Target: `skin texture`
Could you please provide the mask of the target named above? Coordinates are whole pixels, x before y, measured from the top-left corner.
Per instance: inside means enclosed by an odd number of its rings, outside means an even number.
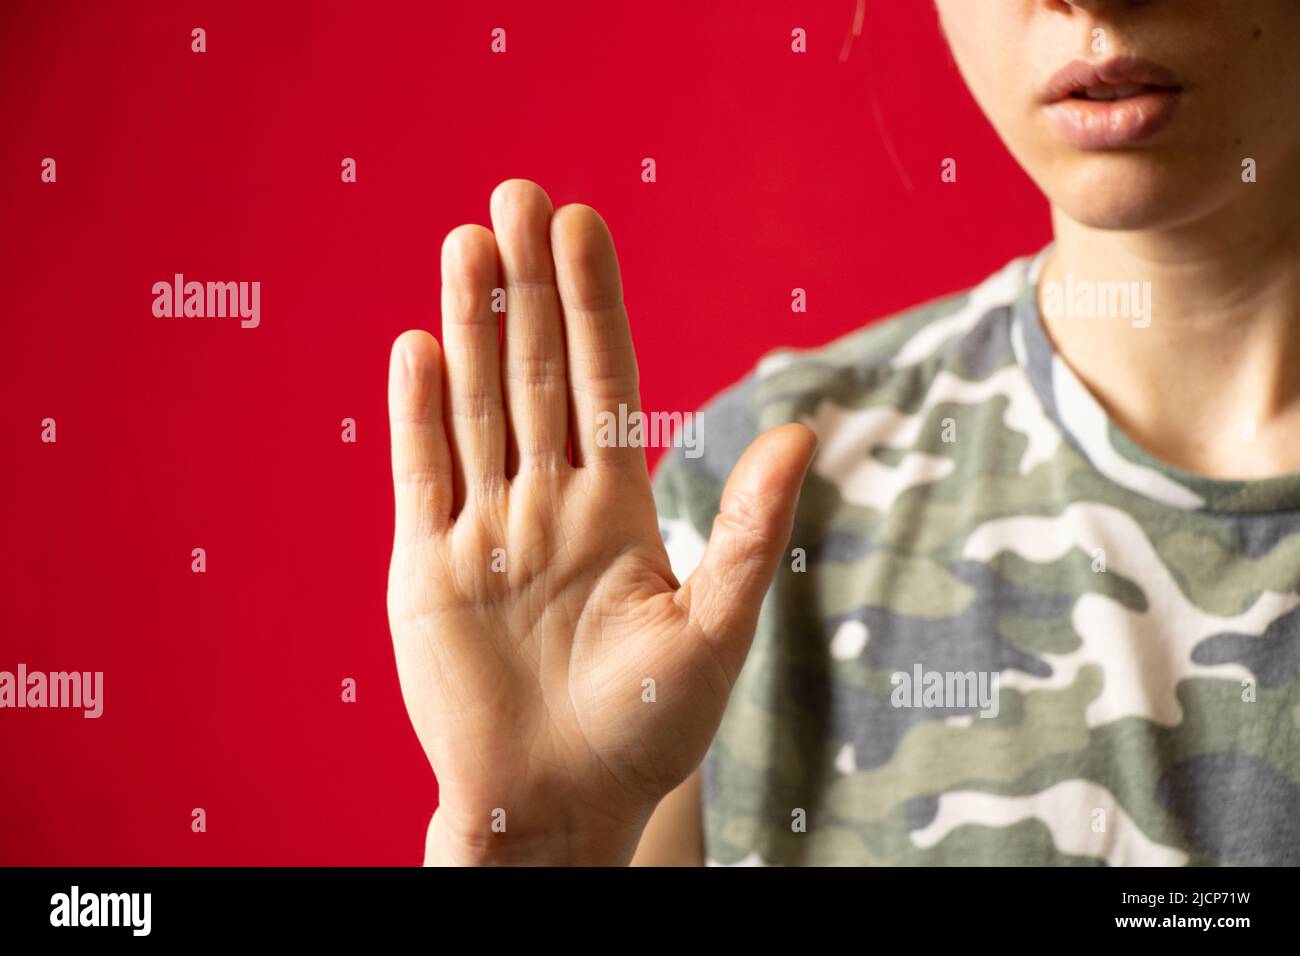
[[[1300,314],[1300,72],[1300,3],[1292,0],[937,0],[941,22],[968,87],[1007,146],[1051,202],[1056,247],[1042,278],[1049,282],[1150,282],[1150,323],[1141,329],[1125,318],[1044,318],[1058,350],[1117,423],[1138,445],[1174,466],[1213,478],[1260,478],[1300,469],[1300,445],[1292,439],[1300,425],[1300,340],[1293,332]],[[1120,149],[1088,150],[1069,145],[1049,122],[1041,102],[1045,86],[1056,71],[1074,59],[1097,63],[1122,54],[1139,56],[1172,70],[1184,90],[1172,122],[1148,141]],[[1242,162],[1248,157],[1257,163],[1257,182],[1242,182]],[[1102,53],[1091,49],[1098,29],[1106,46]]]
[[[1224,215],[1231,207],[1248,201],[1248,219],[1259,219],[1268,205],[1265,196],[1245,196],[1239,176],[1241,159],[1253,156],[1263,169],[1292,172],[1300,155],[1300,123],[1296,123],[1300,89],[1300,4],[1290,0],[1099,0],[1071,3],[1055,0],[937,0],[942,26],[970,91],[1013,155],[1062,215],[1096,230],[1168,230]],[[1052,75],[1074,59],[1095,63],[1132,53],[1172,70],[1185,92],[1175,121],[1147,144],[1115,150],[1083,150],[1067,144],[1046,119],[1040,100]],[[1103,52],[1093,51],[1095,30],[1102,30]]]
[[[396,523],[387,602],[401,685],[409,714],[441,787],[426,843],[426,863],[628,863],[654,807],[698,766],[716,729],[754,633],[759,606],[786,543],[800,484],[815,447],[813,432],[801,425],[785,425],[761,436],[734,467],[702,566],[683,584],[675,580],[662,542],[642,448],[600,446],[595,440],[600,412],[639,409],[637,372],[613,244],[603,220],[589,207],[573,204],[556,211],[537,184],[513,179],[498,186],[489,201],[494,229],[465,225],[450,232],[442,249],[442,349],[427,331],[405,332],[395,343],[389,375]],[[506,293],[504,347],[499,347],[493,288]],[[655,681],[655,701],[643,699],[646,679]]]
[[[579,204],[554,211],[540,186],[511,179],[491,195],[492,230],[470,225],[451,231],[443,247],[443,351],[427,331],[406,332],[395,344],[389,380],[397,525],[389,587],[389,611],[402,689],[413,724],[440,783],[441,802],[428,831],[426,863],[627,863],[702,863],[698,768],[753,636],[758,605],[783,547],[814,438],[799,425],[763,435],[735,467],[704,563],[684,585],[674,579],[660,540],[641,449],[601,449],[591,440],[598,411],[638,407],[636,371],[612,241],[597,213]],[[1151,282],[1152,322],[1139,330],[1123,319],[1044,319],[1059,352],[1133,440],[1172,464],[1213,477],[1257,477],[1299,469],[1300,345],[1293,330],[1300,315],[1300,122],[1300,1],[1287,0],[938,0],[940,19],[967,84],[1000,136],[1050,200],[1056,243],[1045,280]],[[1174,121],[1147,142],[1121,149],[1084,150],[1065,142],[1044,116],[1041,95],[1050,76],[1073,59],[1097,62],[1122,53],[1142,56],[1173,70],[1184,89]],[[507,289],[504,349],[489,301],[494,287]],[[1260,180],[1247,186],[1239,176],[1245,156],[1257,160]],[[645,678],[656,680],[658,702],[641,701]],[[497,809],[506,811],[506,833],[490,829]],[[494,548],[502,548],[507,570],[491,571]],[[1091,50],[1097,29],[1104,30],[1106,52]]]

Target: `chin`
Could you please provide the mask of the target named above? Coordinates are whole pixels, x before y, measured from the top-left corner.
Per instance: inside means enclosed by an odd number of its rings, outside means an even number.
[[[1139,153],[1124,155],[1106,153],[1071,160],[1038,181],[1040,187],[1057,208],[1076,222],[1093,229],[1127,231],[1174,227],[1193,221],[1208,212],[1215,205],[1213,192],[1207,188],[1205,179],[1186,170],[1173,169],[1167,159]]]

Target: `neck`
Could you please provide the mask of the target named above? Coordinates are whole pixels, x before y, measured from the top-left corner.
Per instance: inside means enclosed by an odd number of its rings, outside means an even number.
[[[1146,451],[1179,468],[1214,478],[1260,478],[1300,469],[1300,349],[1300,211],[1293,200],[1268,204],[1262,191],[1197,223],[1162,230],[1110,231],[1089,228],[1053,209],[1056,243],[1043,272],[1038,294],[1044,325],[1058,352],[1105,408],[1115,424]],[[1111,293],[1115,283],[1125,284],[1128,301]],[[1046,292],[1052,287],[1062,295],[1055,299]]]

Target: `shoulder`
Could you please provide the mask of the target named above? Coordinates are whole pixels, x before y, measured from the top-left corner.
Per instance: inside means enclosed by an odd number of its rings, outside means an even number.
[[[879,407],[913,409],[924,403],[936,382],[943,381],[948,391],[953,382],[985,379],[1014,362],[1011,339],[1011,315],[1016,304],[1031,286],[1035,257],[1016,258],[976,286],[919,305],[812,349],[779,349],[764,356],[747,376],[717,394],[695,414],[697,443],[693,449],[673,448],[665,452],[656,471],[655,494],[666,536],[676,526],[679,538],[688,526],[706,534],[732,466],[757,435],[783,422],[802,421],[813,426],[826,445],[827,428],[856,410]]]
[[[1033,261],[1031,256],[1015,259],[974,287],[932,300],[853,332],[813,350],[775,350],[760,361],[750,377],[766,385],[767,392],[788,390],[791,376],[803,373],[811,391],[821,379],[808,373],[823,371],[838,373],[852,370],[863,387],[886,384],[890,378],[934,375],[945,367],[977,375],[992,360],[1004,358],[997,335],[1005,326],[1015,304],[1029,286]]]
[[[976,286],[926,302],[812,349],[779,349],[765,355],[748,375],[717,394],[695,414],[701,427],[699,447],[685,452],[679,448],[668,450],[659,470],[681,466],[722,479],[756,434],[784,421],[800,420],[825,398],[853,408],[888,400],[897,393],[923,386],[945,371],[971,379],[982,379],[1011,360],[1010,319],[1014,306],[1029,287],[1033,257],[1016,258]]]

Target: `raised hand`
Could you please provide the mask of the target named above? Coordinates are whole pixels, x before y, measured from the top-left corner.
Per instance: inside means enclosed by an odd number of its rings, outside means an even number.
[[[540,186],[512,179],[494,189],[490,202],[493,230],[466,224],[449,233],[442,248],[442,346],[426,331],[406,331],[393,346],[389,387],[396,521],[387,603],[402,691],[412,721],[439,782],[440,804],[428,831],[428,863],[626,863],[655,804],[701,763],[754,634],[759,607],[788,537],[800,485],[816,441],[802,425],[784,425],[759,437],[734,467],[701,565],[683,585],[674,578],[660,535],[642,448],[605,446],[596,440],[600,412],[639,411],[638,374],[612,239],[602,219],[587,205],[553,207]],[[504,337],[492,302],[497,289],[505,289]]]

